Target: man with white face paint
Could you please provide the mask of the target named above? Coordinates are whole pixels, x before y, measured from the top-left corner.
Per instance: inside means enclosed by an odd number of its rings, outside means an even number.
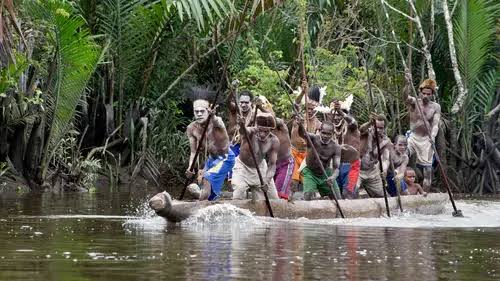
[[[199,144],[202,152],[205,148],[208,153],[208,158],[205,163],[203,175],[201,196],[199,194],[199,200],[215,200],[220,194],[223,184],[228,172],[233,168],[235,161],[235,155],[229,148],[229,140],[224,123],[220,117],[216,116],[210,108],[208,100],[198,99],[193,102],[193,108],[195,120],[189,124],[186,131],[190,144],[190,164],[193,160]],[[196,186],[190,185],[188,190],[194,197],[200,191]],[[205,137],[202,143],[199,143],[202,137],[207,122],[209,122]],[[189,178],[193,177],[194,173],[188,169],[185,174]]]
[[[432,180],[432,168],[434,153],[431,138],[433,142],[439,131],[439,125],[441,114],[441,106],[437,103],[430,100],[435,93],[436,89],[436,83],[433,79],[428,79],[423,81],[419,87],[420,95],[418,99],[408,96],[406,101],[410,117],[410,131],[408,139],[408,148],[410,156],[416,154],[416,163],[418,167],[423,169],[424,179],[422,184],[425,191],[429,192]],[[429,128],[430,132],[426,129]]]
[[[234,151],[238,156],[239,150],[240,138],[238,128],[238,119],[237,115],[238,109],[233,101],[235,99],[229,96],[227,105],[229,109],[228,133],[231,138],[232,148],[236,148],[236,151]],[[238,106],[239,107],[241,116],[245,119],[245,125],[248,126],[252,123],[253,113],[252,107],[253,105],[253,95],[250,91],[244,90],[239,93],[239,97]],[[232,92],[231,95],[235,95]]]
[[[256,118],[256,127],[245,128],[245,118],[241,116],[238,118],[239,130],[242,137],[241,142],[240,154],[236,159],[236,163],[233,169],[233,174],[231,183],[233,190],[233,199],[246,199],[249,190],[253,188],[257,199],[265,199],[264,194],[260,188],[261,184],[257,172],[257,167],[260,171],[264,182],[264,188],[267,192],[269,199],[278,199],[278,195],[273,178],[275,173],[277,157],[280,145],[279,140],[271,131],[276,127],[274,116],[269,113],[259,113]],[[258,166],[256,167],[255,163],[252,157],[249,144],[244,134],[248,134]]]

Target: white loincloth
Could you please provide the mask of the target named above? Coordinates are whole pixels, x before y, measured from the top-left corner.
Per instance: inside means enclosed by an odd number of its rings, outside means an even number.
[[[408,141],[408,149],[410,153],[410,158],[414,154],[416,154],[416,163],[422,165],[427,166],[432,165],[433,161],[434,152],[432,146],[432,144],[428,136],[418,136],[412,132],[408,138],[407,143]]]
[[[236,158],[236,162],[233,168],[233,174],[232,178],[231,183],[233,190],[233,199],[247,199],[247,190],[251,187],[256,187],[256,199],[261,200],[265,199],[264,195],[260,187],[260,182],[258,174],[256,169],[249,167],[242,162],[239,157]],[[279,199],[275,184],[272,178],[268,184],[268,190],[267,192],[269,199]],[[263,159],[259,165],[259,169],[263,177],[267,172],[267,163]]]

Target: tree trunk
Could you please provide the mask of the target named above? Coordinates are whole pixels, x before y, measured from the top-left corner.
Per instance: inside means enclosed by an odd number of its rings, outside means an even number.
[[[447,0],[442,0],[442,7],[444,14],[448,36],[448,40],[449,46],[450,56],[454,77],[457,84],[459,94],[456,101],[453,106],[451,112],[456,114],[460,110],[467,94],[467,90],[464,86],[458,67],[458,63],[457,60],[453,34],[453,27],[450,15],[448,8]]]
[[[422,50],[423,50],[428,70],[428,78],[435,80],[436,79],[432,61],[432,56],[430,52],[429,45],[424,32],[423,26],[422,26],[420,18],[414,4],[414,0],[409,0],[409,2],[414,13],[414,17],[417,28],[418,31],[422,41]]]

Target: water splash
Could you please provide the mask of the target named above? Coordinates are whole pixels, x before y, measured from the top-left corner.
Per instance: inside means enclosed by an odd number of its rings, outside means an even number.
[[[184,225],[194,225],[215,224],[238,223],[258,223],[263,221],[254,216],[249,210],[239,208],[234,206],[230,204],[215,204],[207,207],[196,211],[194,215],[190,217],[186,220],[181,223]]]
[[[302,223],[337,225],[359,226],[380,227],[411,228],[478,228],[491,227],[496,228],[500,227],[500,202],[484,201],[457,201],[457,208],[462,210],[464,218],[456,218],[452,216],[453,207],[447,203],[445,213],[438,215],[428,215],[406,212],[399,214],[395,214],[390,218],[356,218],[338,219],[316,220],[310,220],[303,218],[295,221]]]

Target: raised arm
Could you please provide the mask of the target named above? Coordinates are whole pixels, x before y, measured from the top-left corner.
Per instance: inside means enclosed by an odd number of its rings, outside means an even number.
[[[235,95],[233,91],[230,91],[230,92],[227,99],[226,103],[229,110],[230,114],[237,114],[237,106],[234,101],[235,101],[234,95]]]
[[[362,124],[359,129],[361,135],[365,135],[369,133],[369,129],[372,124],[371,122],[367,122],[363,124]]]

